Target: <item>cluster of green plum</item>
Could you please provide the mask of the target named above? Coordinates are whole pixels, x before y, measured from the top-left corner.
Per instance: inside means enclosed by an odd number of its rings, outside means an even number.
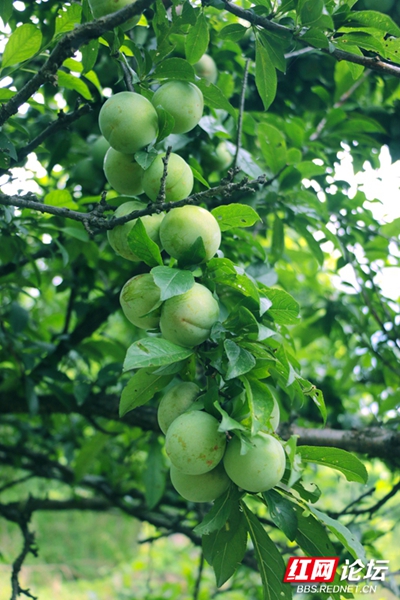
[[[158,88],[151,101],[136,92],[120,92],[109,98],[102,107],[99,116],[99,127],[104,137],[110,145],[104,160],[104,173],[109,183],[118,193],[129,196],[137,196],[145,192],[152,202],[157,199],[160,189],[160,181],[164,171],[163,154],[158,155],[149,167],[145,171],[135,159],[135,153],[156,141],[159,129],[159,118],[157,110],[167,111],[174,121],[172,132],[176,134],[189,132],[197,125],[202,116],[204,104],[201,90],[193,83],[181,81],[169,81]],[[179,201],[189,196],[193,188],[193,172],[184,159],[177,154],[171,152],[168,163],[168,172],[165,184],[165,200],[169,202]]]
[[[259,433],[251,438],[251,446],[244,455],[239,437],[235,436],[227,443],[226,434],[219,430],[220,424],[212,415],[196,408],[196,400],[201,390],[195,383],[184,382],[172,387],[162,398],[158,410],[158,421],[160,428],[166,436],[165,448],[171,462],[170,474],[172,483],[177,492],[186,499],[193,502],[206,502],[213,501],[225,492],[232,482],[245,491],[255,493],[269,490],[281,481],[285,468],[285,454],[281,444],[275,437],[266,433]],[[279,423],[279,408],[276,402],[270,420],[271,431],[276,429]]]

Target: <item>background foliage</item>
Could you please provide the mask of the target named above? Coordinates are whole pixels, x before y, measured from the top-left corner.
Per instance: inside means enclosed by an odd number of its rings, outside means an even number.
[[[291,532],[273,510],[285,496],[269,496],[268,507],[246,500],[285,559],[296,553],[318,554],[327,535],[341,561],[360,552],[355,540],[364,544],[367,558],[387,558],[396,573],[396,538],[398,534],[399,394],[399,333],[398,286],[386,297],[381,288],[382,277],[398,278],[400,220],[377,212],[379,201],[335,175],[340,159],[351,163],[354,174],[380,165],[382,145],[388,147],[393,162],[399,158],[399,6],[362,0],[299,0],[189,3],[137,2],[144,12],[139,25],[125,35],[118,27],[135,9],[93,23],[87,2],[16,2],[1,0],[0,11],[3,24],[0,101],[0,184],[0,407],[1,579],[7,582],[17,558],[36,550],[31,531],[36,532],[40,558],[28,557],[20,585],[43,598],[56,594],[86,598],[91,590],[99,598],[213,597],[223,591],[226,598],[260,598],[277,590],[253,571],[272,557],[259,555],[257,568],[252,544],[235,576],[218,592],[212,571],[199,557],[200,537],[193,529],[210,508],[184,502],[171,488],[155,414],[160,392],[151,394],[147,404],[129,396],[127,408],[138,407],[118,418],[119,399],[132,374],[121,369],[144,335],[127,322],[120,309],[117,295],[127,278],[156,266],[151,260],[136,265],[116,256],[106,241],[106,224],[112,213],[99,211],[100,193],[106,188],[108,204],[115,207],[123,201],[108,186],[92,152],[99,133],[97,117],[106,96],[131,88],[150,97],[158,82],[175,78],[193,81],[204,91],[206,109],[198,127],[188,134],[167,136],[156,145],[159,151],[170,145],[192,166],[196,179],[195,194],[221,184],[227,188],[198,198],[210,210],[224,216],[222,254],[195,275],[218,290],[230,312],[228,320],[197,353],[197,359],[226,379],[231,397],[263,379],[263,395],[275,394],[281,407],[280,434],[291,450],[291,483],[295,484],[301,456],[304,470],[296,491],[302,499],[348,527],[343,547],[332,527],[327,530],[308,514],[300,515]],[[349,484],[340,472],[317,465],[323,460],[343,467],[343,458],[327,445],[359,454],[370,476],[367,488],[361,463],[352,458]],[[216,85],[196,76],[193,66],[207,50],[218,65]],[[238,174],[217,170],[215,151],[221,140],[237,160]],[[239,204],[257,211],[260,217],[239,228],[234,216]],[[196,379],[195,361],[190,359],[168,375]],[[258,401],[252,415],[251,428],[268,416],[268,402]],[[389,598],[399,590],[393,574],[376,597]],[[209,404],[215,401],[215,391],[204,370],[201,380]],[[17,597],[5,583],[0,598]],[[80,220],[68,218],[65,208],[81,213]],[[264,316],[255,320],[261,296]],[[21,530],[26,552],[21,552]]]

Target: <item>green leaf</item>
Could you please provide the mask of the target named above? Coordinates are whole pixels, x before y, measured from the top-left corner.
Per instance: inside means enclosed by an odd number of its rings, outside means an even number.
[[[194,178],[198,180],[200,182],[207,188],[208,188],[209,190],[210,186],[206,180],[204,178],[199,172],[199,171],[195,169],[192,165],[190,165]]]
[[[225,432],[237,430],[244,431],[249,431],[243,425],[231,417],[220,405],[218,401],[214,401],[213,405],[220,414],[221,414],[222,418],[217,431]]]
[[[157,266],[152,269],[151,273],[157,286],[161,289],[160,301],[164,301],[172,297],[183,294],[192,288],[195,282],[192,272],[188,270],[173,269],[165,266]]]
[[[317,48],[329,48],[329,41],[325,34],[319,29],[315,28],[311,28],[306,30],[304,34],[301,35],[300,39],[306,42],[310,45]]]
[[[324,526],[313,515],[304,516],[304,509],[299,506],[293,505],[295,511],[297,516],[298,526],[298,530],[296,536],[296,541],[303,550],[308,556],[335,556],[336,552],[334,547],[329,538]]]
[[[351,26],[353,27],[364,26],[377,29],[386,34],[390,34],[400,38],[400,27],[393,21],[391,17],[380,12],[369,10],[365,11],[352,11],[348,16],[346,22],[347,27]]]
[[[246,550],[247,538],[247,532],[246,525],[243,513],[239,511],[239,507],[236,505],[231,512],[229,517],[224,526],[220,529],[202,537],[202,543],[204,556],[207,561],[213,568],[215,573],[217,586],[219,587],[225,583],[235,572],[242,560]]]
[[[184,257],[181,258],[178,263],[181,266],[186,266],[197,265],[203,262],[206,257],[206,253],[203,239],[200,235],[192,245],[187,252]]]
[[[158,265],[162,265],[163,263],[158,245],[150,238],[140,218],[138,218],[135,224],[130,231],[128,237],[128,244],[133,253],[141,260],[151,267]]]
[[[195,72],[192,66],[185,60],[181,58],[168,58],[157,65],[153,74],[154,78],[162,80],[165,79],[175,79],[187,81],[195,81]]]
[[[258,40],[256,43],[256,67],[255,78],[256,86],[264,106],[265,111],[269,108],[275,98],[277,89],[277,79],[276,70],[271,60],[268,52]]]
[[[186,35],[185,48],[185,55],[190,64],[194,64],[199,61],[208,48],[209,42],[209,32],[207,20],[203,13],[200,13],[194,26],[190,27],[188,34]]]
[[[92,100],[93,98],[91,93],[86,83],[81,79],[71,74],[61,70],[58,70],[57,73],[58,85],[67,89],[70,89],[75,91],[84,98],[88,100]]]
[[[87,441],[84,444],[80,449],[76,457],[74,471],[74,476],[75,482],[79,482],[90,469],[92,464],[103,449],[106,443],[110,438],[110,436],[102,432],[98,432]]]
[[[224,345],[226,355],[228,359],[228,367],[225,379],[228,380],[233,379],[250,371],[255,365],[256,361],[253,355],[248,351],[239,346],[231,340],[225,340]]]
[[[322,14],[324,6],[323,0],[306,0],[303,4],[300,13],[302,24],[309,26],[318,21]]]
[[[235,486],[231,485],[225,493],[214,501],[214,504],[210,511],[206,514],[201,523],[194,528],[194,533],[201,535],[207,535],[222,528],[225,524],[231,512],[234,512],[241,494]]]
[[[295,225],[295,227],[306,241],[309,248],[316,259],[322,267],[324,263],[324,254],[319,244],[310,231],[308,231],[306,222],[302,222],[301,220],[298,220]]]
[[[226,231],[233,228],[240,227],[250,227],[256,223],[260,218],[256,211],[249,206],[237,203],[216,207],[211,212],[218,222],[221,231]]]
[[[99,49],[99,42],[96,38],[95,40],[91,40],[81,48],[82,58],[83,74],[87,73],[92,70],[96,63]]]
[[[301,480],[296,482],[292,485],[292,489],[296,491],[300,496],[302,498],[307,501],[314,503],[318,501],[321,496],[321,491],[316,484],[312,483],[308,484],[313,487],[311,490],[304,487],[304,486]]]
[[[275,262],[283,255],[285,239],[284,234],[284,225],[282,219],[281,220],[277,214],[275,214],[273,227],[272,232],[271,253],[273,261]]]
[[[279,70],[284,73],[286,72],[286,61],[284,49],[283,45],[277,43],[276,37],[268,34],[268,32],[263,31],[259,33],[263,45],[267,51],[272,62],[275,68]]]
[[[287,151],[285,138],[281,132],[275,127],[266,123],[261,123],[258,128],[258,140],[267,165],[275,175],[287,164]]]
[[[238,23],[234,23],[224,27],[220,30],[218,35],[222,39],[227,39],[235,42],[240,40],[247,33],[248,29],[242,25]]]
[[[327,515],[313,507],[309,505],[309,510],[321,521],[325,524],[328,528],[339,540],[342,544],[355,559],[360,559],[365,565],[367,561],[365,550],[359,541],[351,531],[337,520],[333,519]]]
[[[82,12],[82,6],[74,3],[59,10],[55,22],[55,34],[56,36],[74,29],[75,26],[81,22]]]
[[[165,489],[166,479],[166,473],[164,463],[163,450],[163,446],[161,445],[157,435],[153,435],[151,439],[146,461],[146,468],[144,472],[143,479],[145,490],[145,495],[146,503],[149,509],[154,508],[158,503],[162,497]]]
[[[8,67],[22,62],[29,59],[39,51],[42,43],[42,33],[34,24],[24,24],[16,29],[9,38],[4,50],[2,61],[2,68]]]
[[[268,310],[266,314],[272,318],[277,323],[281,325],[298,323],[299,313],[300,306],[295,299],[288,293],[282,290],[274,288],[269,288],[259,283],[261,294],[267,298],[272,302],[272,306]]]
[[[303,461],[310,462],[329,467],[337,470],[344,474],[347,480],[366,484],[368,480],[368,473],[363,463],[354,455],[342,449],[326,447],[300,446],[297,450]]]
[[[119,408],[119,416],[122,417],[128,412],[136,408],[145,404],[153,398],[156,393],[164,389],[172,379],[174,375],[167,375],[155,374],[151,371],[147,369],[140,369],[129,381],[122,392]]]
[[[141,150],[135,153],[134,157],[137,163],[145,170],[147,170],[151,165],[154,161],[155,159],[158,155],[158,151],[154,149],[152,149],[148,151]]]
[[[63,233],[74,238],[79,240],[83,242],[89,242],[90,239],[88,234],[86,230],[83,229],[83,227],[79,228],[75,227],[68,227],[68,226],[60,229]]]
[[[259,431],[268,427],[269,422],[274,405],[274,402],[272,394],[268,386],[255,378],[249,377],[242,377],[241,380],[243,382],[250,411],[251,419],[251,435],[256,435]]]
[[[247,526],[254,548],[263,587],[263,596],[264,600],[291,600],[291,586],[283,583],[283,579],[285,571],[285,565],[280,552],[275,545],[256,516],[252,513],[244,502],[242,502],[243,513],[246,520]]]
[[[296,512],[294,509],[294,504],[275,490],[271,490],[262,493],[267,503],[270,516],[272,520],[284,533],[290,541],[294,541],[297,531],[298,520]]]
[[[44,202],[47,204],[51,205],[51,206],[67,208],[73,210],[77,210],[79,207],[77,203],[73,199],[69,191],[65,189],[61,190],[54,190],[45,195]]]
[[[193,354],[193,350],[176,345],[162,338],[143,338],[133,343],[128,349],[124,363],[124,371],[127,371],[140,368],[153,367],[158,367],[171,364],[179,361],[184,360]]]
[[[156,109],[158,115],[159,131],[158,136],[156,142],[157,143],[161,141],[167,137],[172,131],[175,125],[175,120],[173,116],[161,106],[157,106]]]
[[[237,113],[226,97],[220,89],[215,85],[205,79],[201,79],[196,81],[197,87],[202,91],[204,99],[204,103],[208,106],[212,108],[218,109],[222,109],[226,111],[236,120],[237,118]]]
[[[7,24],[9,20],[12,15],[13,9],[13,0],[0,0],[0,14],[4,24],[7,25]]]

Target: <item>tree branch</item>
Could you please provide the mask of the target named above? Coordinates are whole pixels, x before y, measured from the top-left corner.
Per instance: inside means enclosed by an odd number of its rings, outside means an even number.
[[[291,435],[298,435],[298,445],[326,446],[340,448],[345,450],[391,461],[400,459],[400,432],[388,429],[377,427],[367,427],[363,429],[339,430],[325,428],[319,429],[301,427],[291,424],[285,423],[280,426],[278,431],[283,439],[289,439]]]
[[[18,112],[18,108],[23,104],[46,82],[54,82],[57,71],[65,59],[73,55],[82,45],[93,39],[97,39],[106,32],[121,25],[133,16],[141,14],[145,9],[150,7],[154,0],[135,0],[137,1],[112,14],[107,16],[78,26],[73,30],[65,34],[57,44],[40,70],[6,103],[1,106],[0,111],[0,126],[2,126],[10,117]]]
[[[400,66],[384,61],[377,57],[371,57],[361,56],[338,49],[332,51],[327,49],[322,49],[322,51],[332,56],[339,61],[343,60],[361,65],[374,71],[387,74],[395,77],[400,78]],[[296,32],[292,29],[274,22],[268,18],[257,14],[250,9],[244,9],[232,3],[228,0],[223,0],[224,6],[227,11],[247,21],[253,25],[261,26],[264,29],[286,37],[296,38]]]
[[[247,86],[248,74],[250,63],[250,59],[247,59],[246,61],[243,78],[240,103],[238,120],[237,137],[237,143],[235,155],[233,165],[237,168],[238,159],[241,146],[242,138],[243,115],[244,111],[245,101],[245,94]]]
[[[16,195],[8,196],[0,193],[0,205],[11,206],[35,210],[42,213],[46,213],[78,221],[88,225],[95,230],[110,230],[117,226],[137,218],[158,213],[164,211],[168,211],[174,208],[184,206],[188,204],[198,204],[206,199],[218,196],[222,196],[221,204],[223,203],[235,193],[243,191],[253,191],[259,185],[268,186],[272,180],[266,180],[265,174],[253,180],[249,181],[247,177],[243,178],[240,182],[228,182],[194,194],[182,200],[175,202],[150,202],[145,209],[136,210],[126,215],[119,217],[112,216],[108,219],[98,212],[97,206],[92,212],[85,213],[62,207],[51,206],[37,201],[36,197],[32,194],[21,197]]]

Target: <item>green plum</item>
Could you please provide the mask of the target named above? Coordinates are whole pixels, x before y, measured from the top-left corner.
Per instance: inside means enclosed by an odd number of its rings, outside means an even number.
[[[92,11],[93,17],[97,19],[117,11],[123,8],[129,4],[134,3],[134,0],[89,0],[89,5]],[[128,20],[120,27],[125,31],[129,30],[137,24],[140,19],[140,15],[136,15]]]
[[[107,140],[103,136],[99,136],[90,144],[89,151],[91,156],[96,167],[96,168],[101,169],[103,168],[104,160],[106,154],[110,146]]]
[[[218,70],[215,62],[213,58],[208,54],[204,54],[197,63],[196,62],[193,66],[198,76],[203,78],[215,85],[218,77]]]
[[[139,257],[133,253],[128,244],[128,236],[132,228],[136,222],[136,218],[122,225],[117,226],[107,232],[108,241],[116,253],[125,258],[132,261],[140,261]],[[141,217],[141,220],[150,238],[160,246],[159,233],[160,225],[164,217],[163,212],[162,214]],[[141,210],[147,207],[145,204],[138,201],[129,201],[120,205],[114,213],[116,217],[121,217],[126,215],[135,210]]]
[[[219,248],[221,241],[221,231],[217,221],[211,213],[202,207],[190,205],[186,205],[171,210],[165,217],[160,230],[160,238],[165,249],[170,255],[178,260],[185,260],[190,253],[190,249],[199,237],[201,237],[204,245],[206,262],[211,259]]]
[[[134,160],[134,155],[123,154],[110,147],[105,156],[104,163],[104,172],[107,179],[111,186],[120,194],[131,196],[139,195],[143,193],[142,179],[143,171],[142,167]]]
[[[162,398],[159,405],[157,415],[158,423],[164,435],[173,421],[190,407],[197,397],[201,389],[194,383],[190,382],[184,382],[171,387]]]
[[[120,294],[120,303],[125,316],[129,321],[137,327],[145,330],[158,328],[160,316],[160,289],[154,282],[152,275],[148,273],[135,276],[127,281],[123,287]]]
[[[103,135],[109,143],[111,147],[120,152],[127,154],[133,154],[155,140],[158,133],[158,116],[151,102],[139,94],[125,91],[126,92],[120,92],[109,98],[103,105],[99,114],[99,126]]]
[[[221,171],[226,169],[232,164],[233,160],[233,156],[229,151],[226,142],[222,141],[215,147],[208,145],[204,148],[203,153],[203,157],[202,164],[204,163],[205,166],[212,171]]]
[[[202,117],[204,105],[203,95],[200,89],[194,84],[189,82],[173,80],[161,85],[155,93],[152,99],[152,103],[156,108],[160,106],[173,116],[175,123],[171,133],[179,134],[191,131],[198,123]]]
[[[233,482],[241,488],[249,492],[260,492],[269,490],[278,484],[282,478],[285,470],[285,453],[282,446],[278,440],[269,434],[263,433],[259,433],[250,439],[254,446],[245,454],[241,454],[241,443],[239,437],[234,437],[229,443],[224,458],[224,463],[225,471]]]
[[[209,290],[200,284],[195,283],[192,288],[183,294],[170,298],[164,302],[161,313],[160,326],[163,337],[168,340],[178,345],[185,347],[194,347],[204,342],[209,336],[213,325],[218,321],[219,315],[219,306]]]
[[[166,452],[175,468],[180,471],[192,475],[199,475],[214,469],[221,460],[225,451],[226,437],[224,433],[218,431],[219,423],[213,416],[205,412],[195,410],[184,413],[175,419],[167,431],[165,445]]]
[[[226,474],[221,462],[213,469],[205,473],[198,475],[192,475],[181,472],[172,465],[170,472],[171,481],[174,488],[183,498],[192,502],[211,502],[223,494],[228,488],[230,484],[230,480]]]
[[[192,170],[185,160],[175,153],[171,153],[169,157],[165,190],[167,202],[173,202],[181,200],[189,196],[193,188],[194,181]],[[162,159],[166,154],[162,154],[157,156],[149,168],[144,171],[142,182],[144,190],[148,197],[154,202],[157,198],[160,190],[160,183],[163,173],[164,165]]]

